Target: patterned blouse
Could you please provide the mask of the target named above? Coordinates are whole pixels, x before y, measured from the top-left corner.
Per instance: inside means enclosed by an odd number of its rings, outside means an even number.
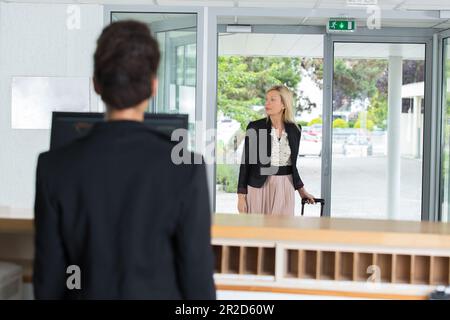
[[[278,138],[277,134],[277,130],[272,126],[271,135],[271,166],[291,166],[291,161],[290,157],[291,155],[291,151],[287,137],[286,131],[284,129],[282,132],[281,138]]]

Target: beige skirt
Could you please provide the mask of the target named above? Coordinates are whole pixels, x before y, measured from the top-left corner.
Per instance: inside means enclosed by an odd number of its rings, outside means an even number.
[[[295,198],[295,191],[293,185],[292,175],[274,175],[272,176],[268,176],[266,181],[261,188],[256,188],[249,185],[247,189],[247,213],[255,213],[271,215],[287,215],[294,216]]]

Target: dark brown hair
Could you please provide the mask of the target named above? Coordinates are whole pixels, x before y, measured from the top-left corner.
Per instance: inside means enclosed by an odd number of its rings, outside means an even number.
[[[159,46],[156,40],[152,37],[148,26],[143,23],[131,20],[127,21],[114,22],[105,28],[97,41],[97,48],[94,55],[94,79],[96,87],[96,91],[100,94],[107,107],[115,109],[125,109],[136,105],[148,98],[152,95],[151,79],[156,78],[157,70],[160,58]]]

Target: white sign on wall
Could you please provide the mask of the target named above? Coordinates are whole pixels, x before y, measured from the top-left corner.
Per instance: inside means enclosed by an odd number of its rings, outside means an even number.
[[[90,112],[90,78],[86,77],[13,77],[12,81],[11,116],[13,129],[51,129],[51,121],[52,111]]]

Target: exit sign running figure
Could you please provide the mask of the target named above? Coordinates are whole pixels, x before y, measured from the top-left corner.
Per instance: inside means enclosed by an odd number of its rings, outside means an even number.
[[[354,19],[329,19],[327,26],[327,32],[339,33],[342,32],[354,32],[356,29],[356,23]]]

